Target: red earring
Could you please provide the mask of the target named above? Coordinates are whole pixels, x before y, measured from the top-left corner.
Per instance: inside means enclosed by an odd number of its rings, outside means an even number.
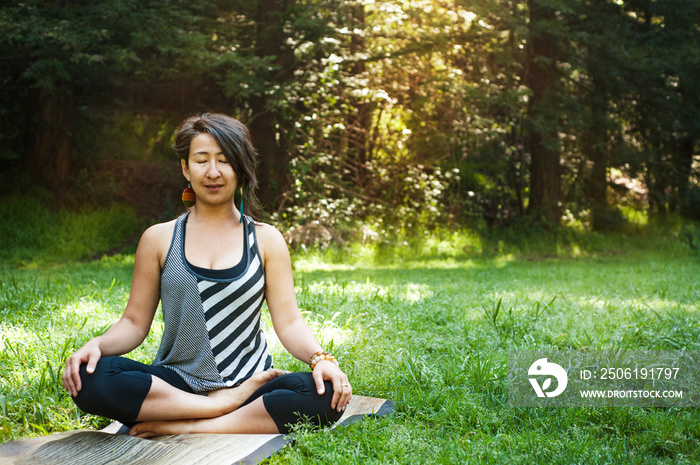
[[[188,183],[188,187],[183,190],[182,195],[182,201],[184,205],[188,208],[193,206],[194,205],[196,201],[196,197],[195,193],[191,187],[191,183]]]

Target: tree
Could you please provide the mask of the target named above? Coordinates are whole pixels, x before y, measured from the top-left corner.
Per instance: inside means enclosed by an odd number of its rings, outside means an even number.
[[[249,124],[254,142],[260,155],[260,163],[258,171],[262,188],[258,191],[261,202],[268,210],[275,211],[280,201],[280,197],[289,187],[288,173],[289,153],[288,133],[290,128],[289,120],[281,116],[274,98],[279,98],[275,89],[282,89],[292,77],[296,66],[294,50],[287,41],[291,38],[287,19],[296,6],[294,0],[262,0],[257,2],[255,42],[255,55],[262,59],[269,59],[270,72],[262,76],[267,87],[265,91],[251,97],[250,102],[252,114]]]
[[[608,177],[613,168],[646,180],[652,211],[691,211],[699,130],[698,68],[700,61],[697,0],[574,0],[492,0],[488,2],[323,0],[220,0],[209,2],[140,2],[136,0],[65,1],[33,0],[4,4],[0,13],[0,42],[6,55],[0,62],[1,135],[5,150],[22,152],[37,178],[57,189],[65,183],[73,142],[82,143],[83,109],[102,101],[125,113],[159,108],[177,118],[199,110],[230,112],[248,124],[260,155],[260,199],[269,212],[328,229],[358,220],[367,222],[373,231],[402,231],[440,221],[464,222],[482,218],[490,226],[506,226],[513,218],[529,214],[554,227],[566,215],[593,216],[593,228],[606,228],[606,215],[615,214]]]
[[[528,138],[528,146],[531,158],[530,173],[531,179],[529,212],[540,217],[547,225],[554,226],[559,225],[562,209],[561,176],[561,144],[559,138],[562,109],[559,102],[561,95],[561,76],[557,66],[560,54],[557,33],[561,33],[558,14],[552,3],[546,0],[528,0],[529,18],[529,50],[525,81],[532,92],[526,123]]]
[[[648,0],[637,0],[624,3],[624,11],[633,29],[633,38],[628,42],[631,70],[626,82],[628,98],[625,104],[625,118],[629,120],[628,137],[633,143],[635,155],[629,162],[633,172],[643,176],[649,191],[650,208],[662,215],[671,212],[687,211],[693,159],[698,139],[698,118],[700,106],[695,89],[697,85],[697,71],[700,64],[700,56],[697,25],[700,5],[694,0],[676,0],[669,2],[656,2]]]
[[[189,71],[193,52],[203,46],[202,36],[185,29],[200,18],[187,2],[142,2],[134,0],[68,1],[32,0],[4,5],[0,11],[0,47],[12,54],[1,61],[4,88],[19,92],[3,95],[3,100],[15,102],[13,110],[3,115],[9,126],[3,133],[15,135],[15,146],[23,151],[25,161],[39,183],[54,189],[65,187],[70,165],[75,107],[124,83],[119,80],[130,81],[171,78],[178,65]]]
[[[568,25],[577,49],[573,62],[578,74],[575,88],[580,95],[579,118],[580,146],[582,161],[579,175],[583,178],[585,188],[578,202],[582,208],[590,208],[593,229],[600,230],[613,226],[609,221],[614,217],[608,197],[608,173],[612,164],[621,160],[621,155],[613,155],[622,151],[622,140],[623,122],[614,110],[625,97],[627,74],[630,65],[626,54],[631,32],[621,8],[618,4],[607,0],[586,0],[576,3],[576,14],[572,15]]]

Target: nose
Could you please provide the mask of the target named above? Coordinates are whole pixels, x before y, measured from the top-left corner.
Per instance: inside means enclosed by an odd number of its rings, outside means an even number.
[[[213,162],[208,164],[207,176],[210,178],[215,178],[220,177],[221,173],[218,169],[217,163],[215,161]]]

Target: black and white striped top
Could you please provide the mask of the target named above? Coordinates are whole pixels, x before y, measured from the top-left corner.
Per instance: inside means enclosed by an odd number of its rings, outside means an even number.
[[[195,392],[201,393],[232,386],[259,371],[272,367],[272,361],[260,322],[260,310],[264,299],[265,281],[264,270],[256,240],[255,225],[249,217],[244,217],[244,253],[241,263],[230,270],[209,270],[195,267],[188,263],[184,253],[185,227],[189,212],[177,219],[172,241],[161,275],[161,296],[164,324],[164,333],[153,365],[165,366],[177,372]]]

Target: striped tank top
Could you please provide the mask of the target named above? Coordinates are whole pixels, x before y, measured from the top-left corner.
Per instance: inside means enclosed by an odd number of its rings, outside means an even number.
[[[264,299],[265,281],[264,269],[257,245],[254,222],[244,215],[244,253],[240,264],[229,270],[207,270],[192,266],[187,260],[184,253],[185,227],[189,211],[177,219],[172,241],[161,275],[161,298],[164,326],[164,333],[153,365],[168,367],[178,373],[194,392],[201,393],[232,386],[249,377],[256,372],[268,369],[273,365],[260,320],[260,311]]]

